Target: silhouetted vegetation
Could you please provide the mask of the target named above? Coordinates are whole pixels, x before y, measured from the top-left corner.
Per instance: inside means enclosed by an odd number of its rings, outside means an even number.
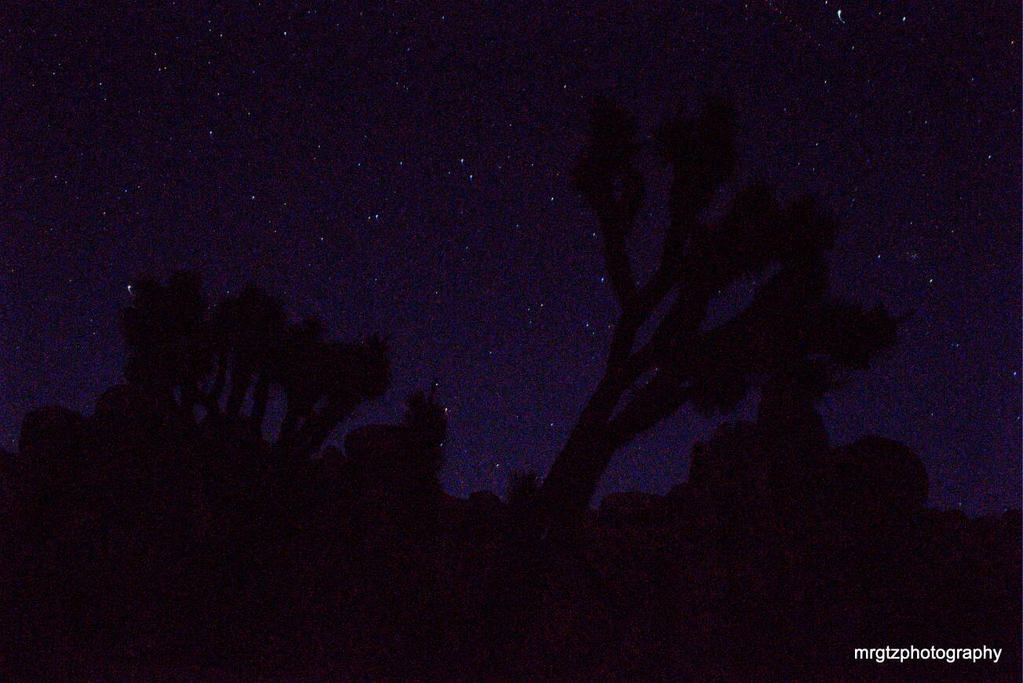
[[[1020,512],[975,519],[926,507],[929,480],[918,455],[905,445],[875,436],[832,446],[815,405],[847,369],[861,369],[895,341],[896,320],[881,308],[870,310],[828,298],[825,256],[836,226],[806,199],[781,207],[761,185],[739,190],[719,217],[708,212],[709,203],[734,170],[734,112],[712,100],[699,116],[673,118],[656,134],[657,147],[671,169],[670,217],[659,262],[647,282],[638,283],[627,249],[645,190],[634,160],[640,149],[632,119],[610,103],[594,109],[591,143],[574,172],[575,183],[598,215],[608,276],[622,310],[604,374],[547,478],[520,471],[510,481],[506,502],[486,491],[464,500],[446,494],[439,483],[448,428],[446,411],[434,392],[413,392],[397,422],[350,428],[339,447],[330,438],[360,404],[384,394],[389,384],[388,346],[377,336],[361,342],[329,342],[319,321],[290,321],[280,301],[253,287],[211,305],[195,275],[136,281],[120,322],[127,351],[123,383],[102,393],[89,416],[51,405],[25,415],[17,454],[1,453],[0,672],[15,678],[338,676],[345,678],[547,678],[796,679],[870,676],[975,678],[1017,674],[1020,666]],[[761,391],[756,422],[727,422],[689,454],[690,477],[665,496],[640,492],[611,493],[592,512],[588,501],[615,451],[677,410],[728,411],[753,389]],[[854,647],[1001,647],[1001,663],[879,665],[852,659]],[[708,321],[717,293],[752,275],[759,281],[746,308],[720,325]]]
[[[188,422],[202,415],[201,422],[247,430],[261,437],[273,388],[279,390],[286,410],[274,445],[284,454],[301,457],[317,452],[332,432],[361,402],[383,395],[389,384],[388,345],[377,336],[356,344],[325,341],[321,324],[314,319],[289,324],[281,303],[257,287],[249,287],[211,308],[196,277],[188,273],[175,273],[166,285],[145,278],[132,285],[132,303],[122,312],[121,327],[128,352],[124,375],[127,381],[161,407],[180,414]]]
[[[703,412],[732,409],[752,388],[794,369],[817,376],[806,383],[819,395],[837,371],[847,367],[863,368],[875,354],[896,342],[896,321],[880,307],[870,310],[828,298],[826,253],[833,243],[836,225],[806,197],[781,207],[768,187],[758,183],[738,190],[721,217],[707,215],[712,201],[735,172],[735,112],[723,102],[711,98],[697,117],[678,116],[665,123],[655,134],[658,153],[671,169],[668,216],[659,262],[645,283],[638,281],[627,244],[643,205],[644,180],[635,163],[640,150],[634,119],[612,103],[602,102],[592,110],[590,143],[574,170],[573,181],[598,217],[609,281],[621,308],[604,373],[543,485],[543,497],[555,524],[573,520],[588,505],[615,451],[687,404]],[[750,277],[762,279],[746,308],[722,324],[708,325],[716,295]]]

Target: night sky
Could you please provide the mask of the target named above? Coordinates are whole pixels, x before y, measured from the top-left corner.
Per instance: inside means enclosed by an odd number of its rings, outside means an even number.
[[[456,495],[487,487],[502,492],[511,467],[547,471],[601,370],[617,308],[604,275],[595,218],[569,185],[568,174],[585,139],[588,107],[595,96],[609,95],[634,112],[647,132],[677,107],[695,107],[704,93],[724,94],[740,109],[740,179],[765,178],[786,198],[805,190],[831,209],[845,227],[832,256],[834,293],[912,317],[902,328],[900,344],[868,372],[857,374],[820,406],[833,441],[844,442],[872,432],[903,441],[920,453],[931,476],[931,503],[981,514],[1020,504],[1021,239],[1020,6],[1018,2],[797,1],[673,2],[656,3],[366,3],[361,11],[310,3],[257,4],[141,3],[52,13],[25,2],[0,14],[0,447],[14,449],[22,414],[35,406],[59,402],[89,414],[97,394],[120,380],[123,353],[116,322],[133,276],[199,269],[213,297],[255,282],[281,297],[296,316],[321,315],[335,338],[352,339],[377,331],[390,335],[394,350],[392,390],[346,425],[398,419],[406,393],[437,380],[451,420],[443,482]],[[602,491],[637,488],[662,492],[685,478],[690,445],[726,417],[699,418],[686,410],[615,458]],[[637,245],[641,254],[662,227],[665,169],[648,154],[649,208]],[[737,414],[755,415],[755,396]]]

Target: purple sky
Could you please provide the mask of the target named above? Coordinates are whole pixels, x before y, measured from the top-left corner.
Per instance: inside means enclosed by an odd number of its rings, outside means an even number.
[[[254,282],[281,296],[296,315],[319,314],[339,339],[387,332],[395,347],[393,388],[383,400],[360,411],[353,422],[398,419],[405,394],[436,379],[451,414],[445,484],[455,494],[503,486],[510,467],[531,467],[545,473],[600,371],[616,310],[603,274],[594,218],[570,187],[566,176],[584,140],[588,101],[609,94],[636,113],[646,131],[677,106],[695,105],[703,93],[725,94],[740,109],[740,178],[768,178],[785,198],[806,190],[831,209],[846,227],[832,255],[834,292],[869,305],[879,301],[898,314],[914,311],[895,350],[821,405],[835,442],[875,433],[904,441],[920,453],[931,476],[932,503],[981,513],[1020,503],[1021,237],[1020,6],[1011,2],[673,2],[659,3],[371,3],[359,11],[296,2],[290,11],[189,2],[44,12],[26,2],[6,9],[0,41],[0,446],[14,448],[22,414],[37,405],[59,402],[88,413],[99,391],[119,381],[122,352],[115,321],[131,277],[185,267],[201,269],[212,295]],[[665,490],[685,478],[690,445],[722,420],[681,413],[614,460],[603,488]],[[649,235],[660,225],[664,170],[651,160]]]

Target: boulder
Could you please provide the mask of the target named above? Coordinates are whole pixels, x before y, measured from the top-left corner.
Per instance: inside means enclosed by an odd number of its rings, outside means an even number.
[[[920,457],[907,446],[897,441],[875,436],[869,436],[837,449],[832,458],[835,492],[843,508],[850,513],[886,518],[896,515],[906,515],[921,509],[926,502],[928,493],[928,477]]]
[[[653,526],[664,523],[668,518],[668,505],[665,497],[657,494],[639,491],[609,493],[601,502],[597,516],[598,523],[603,525],[624,526]]]
[[[82,450],[85,434],[85,418],[80,414],[62,406],[48,406],[33,410],[26,415],[23,421],[19,443],[19,450],[22,456],[34,459],[41,457],[52,459],[69,460],[78,456]]]

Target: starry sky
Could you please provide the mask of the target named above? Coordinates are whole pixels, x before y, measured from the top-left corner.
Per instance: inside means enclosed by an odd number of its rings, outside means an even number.
[[[831,257],[833,292],[868,305],[880,301],[896,314],[912,313],[896,349],[821,403],[831,439],[842,443],[871,432],[904,441],[920,453],[930,474],[932,504],[984,514],[1020,504],[1021,264],[1020,6],[1018,2],[828,1],[586,3],[580,2],[349,3],[131,3],[43,10],[31,3],[9,3],[0,25],[0,447],[14,449],[22,414],[36,405],[61,403],[89,414],[96,395],[119,380],[123,351],[115,322],[133,276],[198,268],[214,297],[254,281],[282,298],[296,316],[319,315],[338,339],[388,333],[395,349],[391,392],[358,412],[352,423],[397,420],[406,393],[436,380],[451,420],[443,482],[456,495],[487,488],[502,492],[511,468],[548,469],[600,371],[617,311],[602,268],[595,218],[569,185],[568,172],[585,141],[587,109],[595,96],[610,96],[634,112],[645,130],[709,92],[727,96],[739,108],[739,180],[767,179],[784,199],[808,191],[846,226]],[[728,416],[699,417],[684,411],[619,454],[607,473],[602,490],[666,490],[685,478],[690,447]],[[663,222],[664,167],[648,159],[649,201],[636,245],[641,265]],[[754,395],[735,415],[755,415]]]

